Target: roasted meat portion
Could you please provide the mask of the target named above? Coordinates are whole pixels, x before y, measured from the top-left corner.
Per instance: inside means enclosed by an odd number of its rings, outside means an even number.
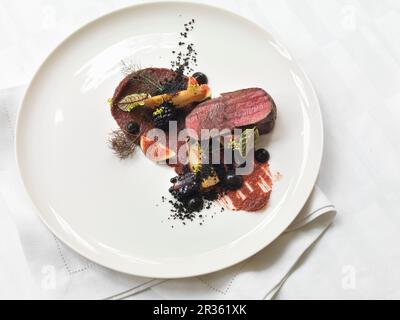
[[[186,118],[185,124],[187,129],[193,129],[200,137],[201,129],[217,129],[219,130],[250,127],[257,127],[262,135],[269,132],[273,129],[277,115],[276,105],[270,95],[262,89],[258,88],[249,88],[223,94],[219,97],[206,101],[198,105]]]

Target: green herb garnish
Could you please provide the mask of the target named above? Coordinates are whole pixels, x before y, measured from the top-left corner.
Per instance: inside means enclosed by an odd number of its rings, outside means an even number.
[[[258,128],[254,127],[256,128],[249,129],[245,129],[241,134],[238,139],[234,139],[234,140],[230,142],[229,146],[234,150],[238,150],[240,154],[242,157],[246,157],[250,150],[248,150],[248,145],[252,138],[253,140],[253,147],[260,135],[259,132]]]

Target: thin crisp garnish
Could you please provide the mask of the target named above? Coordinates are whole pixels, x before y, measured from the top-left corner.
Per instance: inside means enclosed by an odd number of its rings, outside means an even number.
[[[127,96],[122,99],[122,100],[118,102],[118,106],[122,111],[129,112],[138,107],[141,106],[145,105],[145,101],[152,96],[146,93],[136,93]]]

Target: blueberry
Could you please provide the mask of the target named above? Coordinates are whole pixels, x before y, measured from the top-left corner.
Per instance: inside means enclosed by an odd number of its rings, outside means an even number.
[[[236,175],[233,171],[229,171],[227,174],[225,179],[226,185],[230,190],[236,190],[242,187],[243,183],[243,177],[239,175]]]
[[[198,212],[202,210],[204,205],[204,201],[203,201],[202,197],[197,196],[197,197],[190,198],[187,203],[187,207],[190,211],[194,212]]]
[[[264,163],[268,161],[270,159],[270,155],[268,151],[265,149],[258,149],[255,153],[255,157],[256,161],[260,163]]]
[[[205,74],[200,72],[197,72],[193,74],[193,76],[200,85],[205,84],[209,83],[208,82],[208,79],[206,75]]]
[[[140,131],[140,125],[138,123],[134,122],[131,122],[127,123],[126,127],[126,131],[131,134],[135,134],[135,135],[139,133]]]

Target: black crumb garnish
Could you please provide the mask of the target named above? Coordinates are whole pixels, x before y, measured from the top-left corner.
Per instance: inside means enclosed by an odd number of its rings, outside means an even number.
[[[163,83],[162,84],[162,89],[158,91],[157,95],[158,94],[160,95],[163,94],[169,94],[173,95],[187,88],[187,84],[188,80],[187,79],[183,74],[183,72],[177,72],[175,77],[171,79],[165,79]]]
[[[174,221],[179,221],[183,222],[188,221],[192,222],[196,220],[201,222],[201,226],[205,221],[206,214],[204,214],[204,210],[209,210],[213,208],[214,201],[218,199],[220,195],[217,189],[210,190],[204,193],[196,192],[198,193],[191,193],[187,196],[183,196],[174,191],[173,186],[170,191],[173,198],[167,201],[171,206],[170,215],[167,220]],[[204,204],[201,209],[192,206],[190,205],[192,198],[200,198]],[[162,202],[166,201],[166,197],[162,196]],[[219,212],[214,212],[211,216],[212,217]]]
[[[171,69],[175,71],[179,74],[189,74],[193,73],[194,69],[192,68],[197,67],[197,53],[194,47],[194,44],[186,42],[188,38],[191,31],[193,31],[194,27],[195,20],[193,19],[188,22],[184,24],[184,31],[180,33],[180,41],[178,42],[178,46],[183,49],[178,51],[174,50],[172,52],[175,58],[171,63]]]

